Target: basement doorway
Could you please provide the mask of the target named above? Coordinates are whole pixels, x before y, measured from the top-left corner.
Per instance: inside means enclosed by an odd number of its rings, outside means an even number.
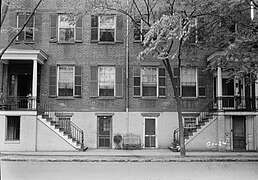
[[[108,116],[99,116],[98,119],[98,148],[111,148],[111,135],[112,133],[111,134],[112,128],[112,121],[110,116],[106,117]]]
[[[246,117],[244,116],[233,116],[233,151],[245,151],[246,149],[246,128],[245,123],[246,125]]]

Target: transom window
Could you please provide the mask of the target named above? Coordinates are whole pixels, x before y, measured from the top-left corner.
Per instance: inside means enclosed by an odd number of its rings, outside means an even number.
[[[34,41],[34,32],[35,20],[35,16],[32,16],[28,23],[25,27],[23,31],[21,32],[17,38],[17,41],[32,42]],[[30,15],[30,13],[20,13],[18,14],[17,15],[17,28],[21,28],[29,17]]]
[[[59,66],[58,69],[58,96],[73,96],[74,88],[74,67],[72,66]]]
[[[115,67],[109,66],[101,66],[99,67],[98,68],[98,75],[99,79],[98,80],[99,92],[99,96],[114,96],[115,92]]]
[[[63,42],[67,41],[69,42],[74,41],[75,33],[75,25],[70,23],[68,15],[64,14],[61,15],[59,15],[58,20],[58,27],[59,37],[59,41],[65,41]]]
[[[102,15],[100,16],[99,17],[99,41],[106,42],[114,42],[115,40],[115,31],[116,23],[115,18],[117,16],[113,15]]]

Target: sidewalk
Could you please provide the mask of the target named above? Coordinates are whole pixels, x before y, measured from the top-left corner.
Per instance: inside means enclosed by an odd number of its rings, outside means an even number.
[[[153,149],[145,150],[147,149],[137,150],[127,150],[105,149],[89,149],[84,152],[77,151],[71,152],[21,152],[1,152],[1,161],[19,161],[42,162],[233,162],[258,162],[258,152],[186,152],[187,157],[181,157],[179,152],[173,152],[168,149]]]

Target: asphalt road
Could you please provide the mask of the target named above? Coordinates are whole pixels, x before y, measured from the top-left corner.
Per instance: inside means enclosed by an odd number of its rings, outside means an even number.
[[[69,180],[143,180],[197,180],[258,180],[258,162],[151,162],[135,162],[131,163],[107,162],[60,162],[25,162],[3,161],[1,163],[1,176],[2,180]]]

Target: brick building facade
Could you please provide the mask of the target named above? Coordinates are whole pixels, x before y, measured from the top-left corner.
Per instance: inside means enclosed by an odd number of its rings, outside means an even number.
[[[176,130],[178,126],[176,105],[170,80],[161,61],[151,58],[144,61],[137,60],[138,53],[143,49],[142,44],[131,29],[131,22],[122,14],[113,12],[108,15],[84,15],[71,25],[67,20],[66,12],[78,1],[67,1],[63,4],[61,0],[44,0],[37,10],[33,18],[15,42],[5,53],[0,64],[2,100],[0,114],[1,131],[0,138],[0,151],[67,151],[86,148],[115,148],[119,146],[113,140],[116,134],[121,134],[123,138],[120,144],[125,148],[135,147],[150,148],[168,148],[176,136]],[[192,63],[190,68],[186,68],[187,61],[184,61],[180,76],[182,83],[181,89],[182,97],[182,106],[187,139],[186,148],[190,150],[235,150],[239,148],[243,150],[257,150],[257,121],[256,108],[252,108],[250,112],[245,106],[238,111],[234,104],[234,88],[232,98],[224,100],[224,108],[219,106],[219,102],[211,101],[217,96],[219,83],[221,88],[227,86],[219,73],[205,74],[201,70],[206,67],[207,61],[212,61],[216,53],[207,60],[204,53],[199,61]],[[11,6],[5,26],[19,27],[29,15]],[[236,125],[235,130],[243,129],[245,139],[239,140],[230,132]],[[16,1],[29,9],[34,8],[36,0]],[[5,45],[12,36],[11,34],[1,34],[1,48]],[[212,104],[213,114],[207,107],[210,102],[215,102]],[[178,76],[175,68],[174,75]],[[225,94],[228,98],[232,94]],[[249,145],[241,145],[245,142]]]

